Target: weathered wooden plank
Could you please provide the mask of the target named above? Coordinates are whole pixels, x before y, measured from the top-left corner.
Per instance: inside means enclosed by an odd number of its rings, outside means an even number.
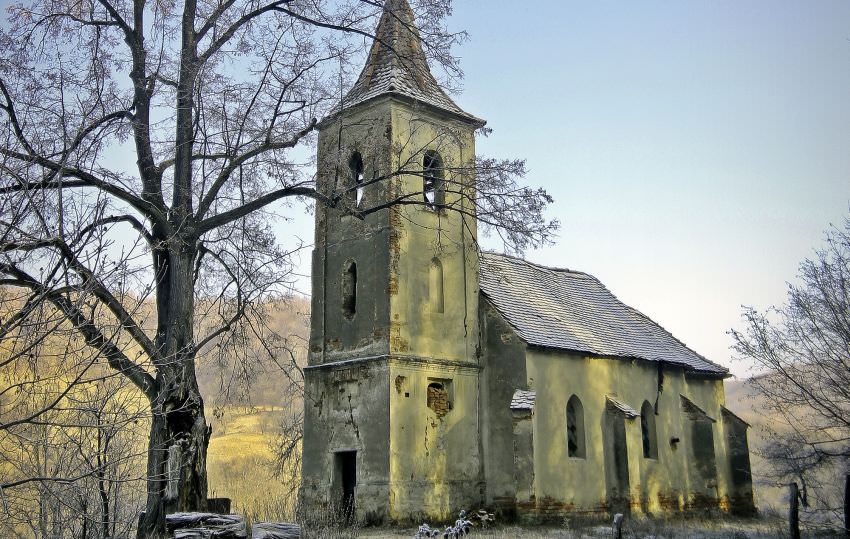
[[[296,524],[277,522],[261,522],[252,525],[252,539],[300,539],[300,526]]]
[[[173,513],[166,516],[166,526],[169,533],[173,533],[175,539],[248,539],[247,531],[243,516],[233,514],[225,515],[212,513],[194,512],[187,512],[183,513]]]

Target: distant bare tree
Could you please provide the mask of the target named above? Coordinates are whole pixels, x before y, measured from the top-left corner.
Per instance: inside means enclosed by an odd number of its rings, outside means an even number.
[[[286,214],[293,205],[321,204],[343,208],[357,218],[400,204],[425,204],[423,197],[405,193],[369,208],[350,208],[348,193],[316,189],[311,158],[316,122],[338,104],[341,87],[368,42],[384,3],[376,0],[268,0],[191,0],[181,4],[135,0],[34,0],[8,7],[8,19],[0,31],[0,259],[0,285],[17,290],[21,308],[4,322],[23,324],[38,313],[74,329],[96,357],[133,384],[146,397],[151,418],[146,472],[147,502],[139,538],[163,532],[165,513],[206,507],[206,452],[210,434],[195,372],[195,360],[244,324],[256,303],[283,291],[291,270],[291,253],[279,245],[272,226],[285,229]],[[524,171],[523,162],[479,159],[465,177],[478,176],[475,192],[464,179],[463,192],[472,204],[460,208],[500,232],[510,247],[520,249],[547,241],[557,225],[542,217],[548,194],[517,184]],[[455,81],[459,73],[450,47],[464,36],[447,32],[441,22],[450,11],[450,0],[420,1],[417,11],[427,53]],[[377,181],[388,183],[401,174],[422,173],[420,168],[385,171]],[[395,10],[401,2],[392,0],[386,6]]]
[[[835,227],[826,233],[826,247],[816,252],[816,256],[801,263],[797,283],[789,284],[786,304],[763,313],[747,307],[743,314],[745,328],[743,332],[731,331],[736,352],[744,359],[751,361],[762,374],[751,378],[751,384],[765,397],[769,411],[781,418],[788,432],[773,431],[763,453],[773,465],[776,482],[798,481],[802,487],[803,500],[813,507],[838,511],[834,491],[843,486],[843,475],[850,460],[850,218],[846,218],[843,228]],[[824,475],[839,477],[839,485],[829,485],[832,495],[824,491]]]
[[[148,409],[141,396],[125,378],[104,368],[97,360],[97,352],[86,345],[74,330],[53,327],[51,332],[25,330],[0,341],[0,357],[5,368],[0,387],[0,487],[2,497],[0,533],[3,537],[68,538],[104,539],[129,534],[127,523],[133,520],[144,492],[144,476],[140,471],[145,455],[143,439],[148,423]]]

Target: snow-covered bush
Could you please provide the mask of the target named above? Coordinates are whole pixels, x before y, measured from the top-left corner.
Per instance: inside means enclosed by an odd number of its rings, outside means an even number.
[[[480,510],[468,516],[465,510],[459,513],[459,517],[452,526],[448,526],[443,530],[432,528],[427,524],[423,523],[418,529],[413,539],[439,538],[448,539],[455,539],[465,537],[470,533],[475,526],[485,527],[490,523],[495,521],[494,515],[484,510]]]

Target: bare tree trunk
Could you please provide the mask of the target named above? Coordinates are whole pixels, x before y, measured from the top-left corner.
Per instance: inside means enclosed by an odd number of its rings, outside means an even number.
[[[82,513],[81,532],[80,539],[88,539],[88,509],[87,500],[83,497],[81,505]]]
[[[850,539],[850,472],[844,476],[844,535],[845,539]]]
[[[99,493],[101,506],[101,524],[103,537],[106,539],[110,536],[109,532],[110,514],[109,497],[105,477],[104,461],[106,449],[103,439],[104,438],[102,421],[99,411],[95,413],[97,429],[97,433],[96,437],[97,443],[96,450],[97,474],[96,472],[98,493]]]
[[[97,479],[99,495],[101,500],[101,519],[102,533],[104,538],[110,537],[110,514],[109,499],[104,476],[104,472],[102,470],[97,473]]]
[[[800,539],[799,518],[799,498],[798,487],[795,481],[789,484],[789,530],[791,539]]]
[[[192,318],[194,310],[194,296],[192,266],[195,252],[183,244],[182,248],[170,248],[160,283],[158,297],[168,299],[160,303],[157,345],[166,352],[157,377],[157,396],[152,405],[151,431],[148,452],[147,505],[137,535],[139,539],[165,534],[165,515],[179,511],[206,510],[207,490],[206,460],[210,431],[205,421],[204,408],[195,373],[195,354]]]

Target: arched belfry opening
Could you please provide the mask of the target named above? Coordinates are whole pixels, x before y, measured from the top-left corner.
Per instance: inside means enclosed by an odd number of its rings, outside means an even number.
[[[349,160],[349,181],[346,187],[346,192],[350,193],[349,200],[354,203],[355,207],[360,207],[363,201],[365,193],[363,160],[361,154],[355,151],[351,156]]]
[[[425,202],[429,208],[435,210],[444,207],[446,200],[446,187],[444,173],[444,166],[442,157],[435,151],[429,150],[425,152],[423,159],[423,191]]]

